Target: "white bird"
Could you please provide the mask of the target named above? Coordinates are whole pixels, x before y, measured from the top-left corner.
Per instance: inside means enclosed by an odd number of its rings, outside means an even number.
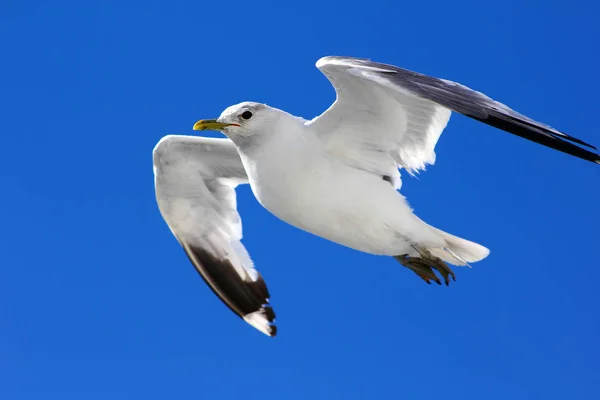
[[[596,148],[518,113],[501,103],[457,83],[362,59],[332,56],[321,58],[316,64],[336,89],[336,100],[323,114],[309,121],[260,103],[246,102],[228,107],[217,120],[199,120],[193,130],[220,130],[228,137],[221,139],[169,134],[160,140],[153,151],[156,197],[161,214],[198,272],[214,292],[231,310],[257,329],[270,336],[276,335],[275,314],[269,304],[270,294],[264,281],[241,242],[242,225],[236,206],[236,185],[249,183],[253,193],[262,206],[286,223],[349,248],[376,255],[392,256],[427,282],[442,283],[433,270],[439,271],[446,284],[456,277],[446,263],[460,266],[480,261],[489,254],[488,248],[437,229],[417,217],[399,190],[401,186],[399,168],[412,174],[435,162],[434,148],[453,111],[560,151],[600,164],[600,155],[577,145]]]

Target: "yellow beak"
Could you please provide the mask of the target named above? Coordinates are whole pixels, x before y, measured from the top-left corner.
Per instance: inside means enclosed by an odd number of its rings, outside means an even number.
[[[217,120],[213,119],[209,120],[200,120],[195,123],[193,127],[193,130],[208,130],[219,131],[228,126],[239,126],[238,124],[224,123],[217,122]]]

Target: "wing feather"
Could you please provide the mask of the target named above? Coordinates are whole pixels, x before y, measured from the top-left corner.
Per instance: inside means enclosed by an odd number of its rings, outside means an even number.
[[[597,150],[594,146],[516,112],[507,106],[465,86],[455,82],[429,76],[393,66],[358,58],[332,56],[321,58],[316,65],[332,83],[336,92],[336,100],[329,109],[308,123],[320,132],[326,144],[334,153],[357,167],[377,173],[391,173],[391,165],[403,167],[410,172],[418,171],[435,162],[434,148],[453,111],[516,135],[571,155],[600,164],[600,155],[588,149]]]
[[[264,280],[256,268],[241,241],[242,235],[241,219],[237,211],[235,189],[238,184],[247,183],[247,176],[233,143],[227,139],[204,138],[191,136],[169,135],[160,140],[153,152],[156,196],[161,214],[196,270],[214,293],[236,314],[260,331],[270,336],[276,335],[275,314],[269,303],[270,295]]]

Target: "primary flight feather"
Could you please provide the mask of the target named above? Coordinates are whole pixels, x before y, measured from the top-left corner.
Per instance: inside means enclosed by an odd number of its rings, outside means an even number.
[[[337,99],[323,114],[309,121],[260,103],[244,102],[227,108],[218,119],[197,121],[194,130],[220,130],[228,137],[221,139],[169,134],[160,140],[153,151],[156,197],[161,214],[198,272],[215,294],[234,312],[255,328],[270,336],[276,335],[275,317],[267,286],[241,242],[242,226],[236,205],[236,185],[248,183],[260,204],[284,222],[339,244],[370,254],[392,256],[427,282],[442,283],[435,270],[447,285],[455,276],[447,263],[459,266],[481,261],[490,251],[478,244],[439,230],[417,217],[399,191],[401,187],[400,169],[413,173],[436,161],[434,148],[453,111],[522,137],[599,165],[600,157],[595,147],[520,114],[481,93],[454,82],[363,59],[333,56],[321,58],[316,64],[335,88]]]

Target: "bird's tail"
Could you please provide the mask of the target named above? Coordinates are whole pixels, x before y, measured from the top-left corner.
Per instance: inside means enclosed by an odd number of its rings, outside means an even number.
[[[463,239],[432,227],[439,234],[443,237],[446,243],[446,246],[442,248],[427,249],[434,256],[454,265],[462,266],[479,261],[487,257],[490,252],[487,248],[474,242]]]

